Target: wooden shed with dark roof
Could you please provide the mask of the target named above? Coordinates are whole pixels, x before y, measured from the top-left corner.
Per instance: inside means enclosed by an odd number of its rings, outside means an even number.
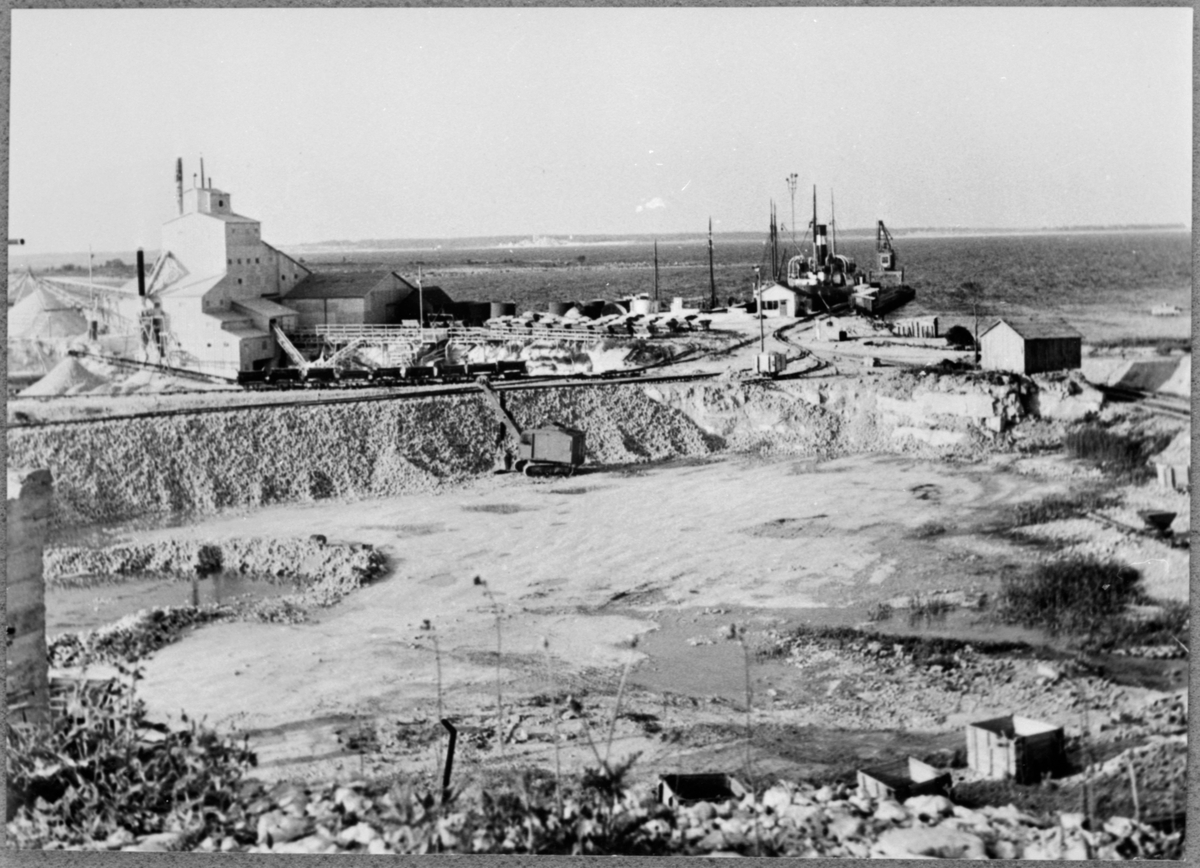
[[[1027,374],[1080,368],[1082,335],[1063,320],[1049,318],[1045,319],[1012,317],[1005,316],[996,320],[980,334],[981,364],[984,369],[1006,371]]]

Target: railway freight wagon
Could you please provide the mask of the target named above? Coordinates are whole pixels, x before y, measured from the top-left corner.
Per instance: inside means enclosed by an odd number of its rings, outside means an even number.
[[[968,766],[985,777],[996,779],[1011,778],[1020,783],[1034,783],[1059,770],[1065,762],[1065,741],[1062,727],[1015,715],[1009,715],[967,725],[966,729]]]

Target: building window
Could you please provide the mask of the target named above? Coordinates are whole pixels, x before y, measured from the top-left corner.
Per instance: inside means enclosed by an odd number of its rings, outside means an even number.
[[[268,349],[268,341],[263,339],[262,344],[262,349],[264,350]]]
[[[218,203],[219,207],[223,207],[224,205],[224,200],[218,200]]]
[[[237,282],[240,286],[243,282],[242,278],[238,278]]]
[[[232,265],[233,264],[233,260],[231,258],[226,260],[228,265]]]
[[[260,262],[259,258],[257,256],[255,259],[255,264],[259,264]]]

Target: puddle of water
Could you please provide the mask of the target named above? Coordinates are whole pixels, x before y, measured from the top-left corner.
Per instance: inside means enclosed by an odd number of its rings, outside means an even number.
[[[46,627],[48,635],[93,628],[116,621],[124,616],[145,608],[228,602],[237,597],[261,599],[277,597],[292,593],[295,589],[291,583],[276,584],[235,574],[220,574],[214,577],[197,580],[195,586],[187,579],[158,578],[140,579],[121,584],[103,585],[86,588],[47,589],[45,600],[46,608]]]

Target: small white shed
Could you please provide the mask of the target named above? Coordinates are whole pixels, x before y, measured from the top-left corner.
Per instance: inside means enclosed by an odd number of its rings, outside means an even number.
[[[1006,371],[1027,374],[1080,368],[1082,334],[1061,320],[1005,317],[995,321],[980,334],[981,365],[984,369]]]
[[[775,283],[761,291],[762,312],[768,316],[778,316],[795,318],[804,312],[804,299],[802,293],[788,287]]]

